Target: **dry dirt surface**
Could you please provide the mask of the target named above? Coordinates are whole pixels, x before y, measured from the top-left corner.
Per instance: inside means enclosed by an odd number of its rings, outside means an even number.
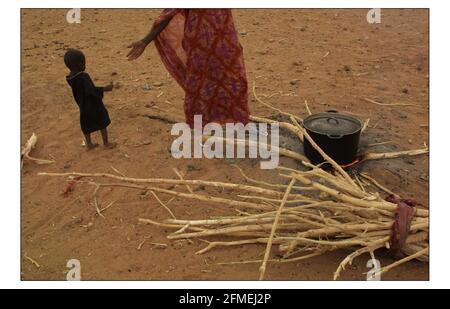
[[[23,280],[66,280],[67,260],[78,259],[81,263],[82,280],[256,280],[259,264],[222,265],[218,263],[262,258],[266,246],[256,245],[216,249],[202,255],[194,254],[207,245],[201,241],[172,241],[165,238],[172,230],[138,223],[138,218],[150,218],[159,222],[169,217],[167,212],[152,196],[133,189],[111,188],[100,191],[97,198],[101,208],[116,202],[99,217],[91,203],[92,186],[78,183],[72,192],[64,197],[67,179],[38,176],[38,172],[113,172],[112,167],[130,177],[175,177],[172,167],[186,173],[185,178],[246,183],[231,163],[237,163],[252,177],[281,182],[276,171],[260,170],[258,162],[250,159],[230,160],[174,159],[169,152],[174,137],[170,135],[171,124],[163,119],[183,121],[183,92],[165,70],[153,45],[135,62],[126,61],[127,45],[144,36],[160,12],[153,9],[82,9],[80,24],[67,24],[66,10],[24,9],[21,13],[22,40],[21,137],[22,146],[34,131],[40,140],[32,153],[36,157],[56,160],[52,165],[39,165],[25,160],[21,173],[21,275]],[[370,117],[370,125],[362,137],[366,148],[370,143],[390,142],[370,147],[370,151],[379,152],[422,148],[428,141],[428,10],[382,10],[381,24],[369,24],[366,20],[367,10],[242,9],[233,11],[241,43],[244,47],[252,115],[276,117],[277,113],[257,103],[250,89],[255,80],[258,94],[277,108],[305,117],[305,99],[313,113],[331,109],[352,113],[364,120]],[[63,62],[64,50],[70,47],[81,49],[87,56],[87,71],[98,86],[113,81],[117,87],[103,99],[113,121],[108,131],[118,147],[112,150],[96,149],[87,153],[83,147],[77,107],[65,79],[67,72]],[[412,198],[428,207],[428,156],[368,162],[362,168],[384,185],[404,197]],[[339,251],[298,262],[268,265],[267,280],[331,280],[338,263],[350,252]],[[232,207],[176,198],[168,205],[179,219],[194,219],[237,214]],[[412,260],[383,276],[383,280],[428,280],[428,264]],[[361,256],[342,273],[341,280],[365,280],[367,256]],[[395,261],[382,251],[377,256],[383,265]],[[369,103],[364,98],[387,104],[400,103],[418,106],[388,106]],[[281,158],[280,164],[291,167],[299,166],[290,159]],[[213,189],[194,187],[199,194]],[[166,201],[171,197],[160,194],[161,200]],[[100,142],[100,136],[93,134],[94,141]],[[295,151],[300,145],[290,145]]]

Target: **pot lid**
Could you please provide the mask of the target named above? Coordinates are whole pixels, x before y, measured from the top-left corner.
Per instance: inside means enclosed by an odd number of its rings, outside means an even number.
[[[349,135],[357,132],[361,130],[362,126],[361,122],[356,118],[347,115],[343,115],[335,112],[328,112],[322,113],[314,114],[308,117],[303,121],[303,125],[306,129],[311,131],[315,133],[327,135]]]

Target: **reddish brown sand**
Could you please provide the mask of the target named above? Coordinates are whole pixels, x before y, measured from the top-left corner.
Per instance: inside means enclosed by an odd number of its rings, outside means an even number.
[[[119,188],[101,190],[99,194],[100,208],[115,200],[114,206],[104,212],[105,218],[98,217],[94,208],[87,203],[93,188],[79,183],[67,198],[62,193],[67,184],[65,179],[37,176],[37,172],[113,172],[112,167],[131,177],[175,177],[172,166],[186,173],[186,178],[244,182],[229,160],[174,160],[169,152],[171,143],[170,124],[145,115],[155,115],[183,121],[183,92],[165,70],[153,45],[135,62],[126,61],[127,44],[144,36],[160,10],[82,10],[82,24],[67,24],[64,10],[22,10],[22,67],[21,136],[23,145],[34,131],[40,139],[32,155],[43,158],[54,158],[57,163],[48,166],[25,162],[22,172],[22,279],[27,280],[65,280],[68,260],[73,258],[81,260],[82,279],[209,280],[254,280],[258,278],[258,264],[225,266],[216,263],[242,260],[261,259],[265,246],[257,245],[217,249],[203,255],[194,254],[206,244],[196,239],[193,243],[169,241],[166,237],[171,230],[139,224],[140,217],[162,221],[169,216],[151,195],[146,197],[136,190]],[[244,51],[250,88],[256,79],[260,96],[278,108],[303,116],[307,115],[303,101],[307,100],[313,113],[333,109],[353,112],[363,119],[370,118],[370,126],[363,136],[371,143],[389,141],[393,143],[370,148],[378,152],[421,148],[428,139],[428,12],[424,10],[382,10],[382,24],[366,23],[366,10],[233,10]],[[98,85],[105,85],[112,80],[119,86],[103,99],[111,115],[110,137],[119,144],[115,150],[96,149],[88,153],[81,145],[82,135],[79,127],[78,110],[65,79],[67,73],[62,57],[67,47],[81,48],[87,56],[87,70]],[[362,168],[387,187],[406,197],[415,199],[428,207],[428,156],[371,162]],[[273,280],[330,280],[338,264],[350,252],[339,251],[296,263],[269,264],[266,278]],[[231,215],[236,213],[231,207],[176,199],[169,205],[177,218],[198,219],[216,215]],[[395,269],[383,276],[384,280],[428,280],[428,264],[413,261]],[[254,160],[238,160],[237,164],[254,177],[280,182],[276,172],[261,171]],[[368,256],[362,256],[341,275],[345,280],[364,280]],[[256,103],[250,91],[251,108],[253,115],[276,116],[275,112]],[[384,103],[410,103],[420,106],[382,106],[366,102],[360,98],[368,98]],[[377,253],[383,266],[394,261],[386,253]],[[295,167],[297,163],[282,157],[281,165]],[[33,264],[25,255],[39,262],[40,268]],[[198,193],[216,192],[199,187]],[[164,249],[151,243],[168,244]],[[161,194],[160,198],[166,202],[170,197]],[[100,135],[94,135],[94,140],[100,142]]]

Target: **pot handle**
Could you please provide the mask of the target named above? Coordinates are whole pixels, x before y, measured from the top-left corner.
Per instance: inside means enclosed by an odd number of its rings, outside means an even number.
[[[337,119],[333,117],[329,117],[328,119],[327,117],[327,122],[330,123],[332,122],[336,125],[340,124],[339,123],[338,119]]]
[[[325,112],[330,113],[338,113],[338,111],[336,110],[328,110]]]
[[[343,135],[340,135],[331,134],[327,135],[328,138],[333,139],[339,139],[343,137]]]

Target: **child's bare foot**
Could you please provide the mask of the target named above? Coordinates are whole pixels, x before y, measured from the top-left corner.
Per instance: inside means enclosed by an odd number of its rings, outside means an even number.
[[[104,143],[104,148],[107,149],[112,149],[116,147],[117,145],[117,143],[113,142],[109,142],[105,144]]]
[[[86,144],[86,150],[89,151],[99,146],[98,144]]]

